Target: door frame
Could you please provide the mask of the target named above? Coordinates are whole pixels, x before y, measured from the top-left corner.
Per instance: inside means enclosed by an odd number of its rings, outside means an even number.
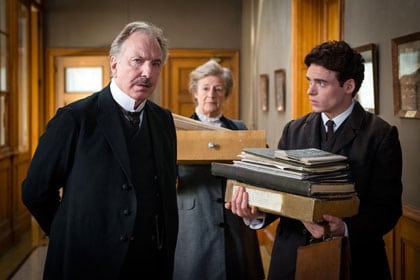
[[[57,57],[70,56],[98,56],[109,55],[109,48],[50,48],[46,50],[46,78],[45,93],[46,91],[45,100],[45,108],[46,108],[44,117],[45,123],[53,117],[56,111],[57,98],[56,95],[56,71],[55,62]]]

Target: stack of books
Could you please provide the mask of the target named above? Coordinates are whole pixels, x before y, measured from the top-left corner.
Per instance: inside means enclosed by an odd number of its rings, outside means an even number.
[[[225,199],[230,201],[234,192],[237,187],[244,187],[249,195],[249,205],[257,206],[260,210],[305,221],[320,222],[323,214],[329,214],[339,217],[353,216],[358,213],[359,202],[350,173],[346,157],[317,149],[280,150],[269,148],[244,148],[239,156],[241,160],[236,160],[231,164],[212,162],[212,175],[228,178]]]

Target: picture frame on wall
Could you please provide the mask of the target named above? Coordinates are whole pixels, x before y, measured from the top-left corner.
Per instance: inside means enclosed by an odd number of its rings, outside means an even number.
[[[392,39],[391,38],[392,58],[393,91],[394,105],[394,114],[402,118],[420,118],[420,48],[420,32],[410,34]]]
[[[359,91],[355,98],[362,106],[366,110],[370,112],[375,114],[379,114],[379,100],[378,77],[378,53],[377,46],[372,43],[353,48],[361,54],[365,61],[364,63],[365,69],[363,82]]]
[[[279,69],[274,71],[275,94],[275,107],[278,112],[286,111],[285,110],[285,105],[286,85],[286,74],[284,69]]]
[[[269,89],[269,78],[267,74],[261,74],[260,76],[259,87],[260,103],[261,109],[263,112],[267,112],[268,111],[269,97],[269,93],[268,95]]]

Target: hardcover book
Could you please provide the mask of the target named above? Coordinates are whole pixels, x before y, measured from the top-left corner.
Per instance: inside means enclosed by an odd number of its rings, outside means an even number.
[[[308,180],[328,182],[346,182],[351,178],[349,170],[341,170],[326,172],[311,172],[301,171],[290,169],[276,168],[278,167],[262,162],[243,159],[240,161],[234,160],[233,164],[237,166],[254,170],[292,178],[303,180]]]
[[[346,156],[336,154],[318,149],[314,148],[307,148],[305,149],[278,150],[274,152],[275,157],[300,163],[308,165],[321,164],[344,161],[348,160]]]
[[[347,196],[350,194],[355,192],[354,183],[346,181],[344,182],[326,182],[310,180],[302,180],[279,175],[250,168],[241,167],[231,164],[216,162],[211,162],[211,171],[213,175],[235,180],[240,182],[258,186],[264,188],[294,194],[312,197],[320,196],[325,197],[331,195],[335,197],[340,195]]]
[[[248,194],[250,206],[255,206],[261,211],[275,214],[303,221],[314,222],[319,222],[323,221],[322,215],[329,214],[338,217],[349,217],[358,213],[359,203],[359,198],[355,195],[346,198],[332,199],[323,199],[298,195],[273,190],[264,188],[254,185],[241,182],[234,180],[228,179],[226,185],[225,202],[231,201],[233,194],[238,187],[244,187]]]
[[[320,164],[314,165],[307,165],[290,158],[285,159],[279,158],[275,156],[275,152],[280,150],[272,148],[261,148],[257,147],[255,148],[244,148],[239,156],[243,161],[251,161],[258,162],[271,165],[281,169],[288,170],[295,170],[299,171],[315,173],[330,172],[340,170],[348,169],[348,163],[344,161],[329,163]]]

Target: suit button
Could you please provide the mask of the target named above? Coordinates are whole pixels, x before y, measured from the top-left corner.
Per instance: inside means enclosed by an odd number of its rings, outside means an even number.
[[[123,212],[124,215],[127,216],[131,214],[131,211],[127,209],[124,209]]]
[[[120,237],[120,241],[125,242],[128,240],[127,236],[125,235],[121,235]]]
[[[223,222],[220,222],[218,225],[219,227],[223,228],[227,225]]]
[[[308,232],[307,229],[303,229],[302,231],[302,235],[307,235]]]
[[[126,191],[130,189],[130,187],[126,184],[124,184],[120,187],[125,191]]]
[[[223,203],[223,199],[222,198],[218,198],[217,197],[216,202],[221,203]]]

